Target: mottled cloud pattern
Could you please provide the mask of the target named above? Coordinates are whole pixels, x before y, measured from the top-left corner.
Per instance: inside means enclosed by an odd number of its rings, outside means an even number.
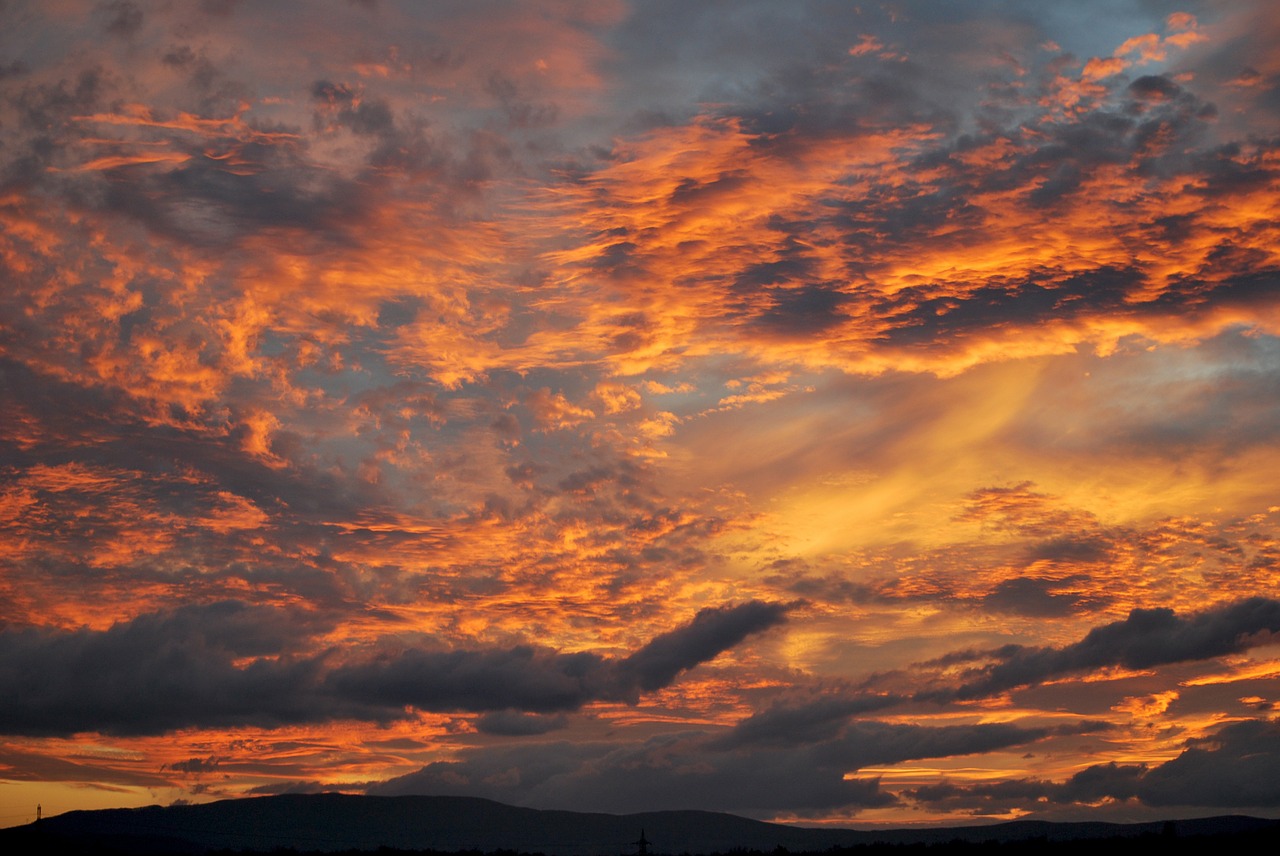
[[[1041,818],[1134,820],[1232,811],[1279,815],[1275,707],[1280,701],[1280,395],[1280,17],[1267,2],[881,3],[536,0],[528,3],[177,3],[8,1],[0,4],[0,679],[0,788],[47,811],[289,792],[466,793],[542,808],[729,810],[765,819],[884,823]]]

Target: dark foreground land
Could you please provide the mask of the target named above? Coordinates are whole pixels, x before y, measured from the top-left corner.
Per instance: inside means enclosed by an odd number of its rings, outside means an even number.
[[[1159,854],[1280,852],[1280,821],[1236,816],[1141,824],[1015,822],[976,827],[885,830],[811,829],[761,822],[713,812],[677,811],[614,815],[525,809],[484,800],[458,797],[381,797],[319,794],[229,800],[201,805],[71,812],[24,826],[0,830],[0,853],[81,856],[224,856],[247,853],[410,856],[633,856],[643,829],[649,856],[784,856],[808,853],[832,856],[946,856],[950,854],[1052,854],[1105,853],[1116,847]]]

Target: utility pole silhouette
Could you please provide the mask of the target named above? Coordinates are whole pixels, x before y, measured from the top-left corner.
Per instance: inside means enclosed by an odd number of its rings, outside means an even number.
[[[639,840],[632,843],[638,847],[637,856],[647,856],[648,852],[647,848],[650,842],[648,842],[645,836],[643,828],[642,828]]]
[[[36,822],[39,822],[41,820],[42,810],[42,806],[38,802],[37,806],[36,817]]]

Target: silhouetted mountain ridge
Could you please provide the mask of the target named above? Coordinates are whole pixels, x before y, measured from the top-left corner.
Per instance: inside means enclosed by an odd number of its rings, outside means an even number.
[[[687,810],[618,815],[523,808],[477,798],[445,796],[363,796],[328,793],[228,800],[196,805],[68,812],[27,826],[0,831],[0,850],[25,853],[49,844],[49,851],[107,853],[199,853],[215,850],[270,850],[329,851],[359,850],[510,851],[571,856],[616,856],[634,853],[642,829],[654,853],[723,853],[734,850],[773,851],[781,847],[791,852],[820,851],[874,844],[922,844],[958,841],[1067,841],[1175,833],[1181,837],[1262,832],[1280,837],[1280,821],[1234,816],[1179,821],[1172,827],[1160,822],[1132,824],[1019,821],[982,826],[885,830],[816,829],[763,822],[722,813]]]

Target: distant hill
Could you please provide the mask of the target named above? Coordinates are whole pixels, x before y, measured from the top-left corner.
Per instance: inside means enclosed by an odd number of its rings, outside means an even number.
[[[1015,822],[976,827],[888,830],[814,829],[761,822],[722,813],[695,811],[669,811],[622,815],[527,809],[476,798],[437,796],[372,796],[316,794],[229,800],[197,805],[69,812],[22,827],[0,830],[0,852],[200,854],[212,850],[370,851],[380,849],[545,853],[549,856],[619,856],[637,853],[636,842],[643,830],[651,854],[704,854],[746,850],[770,852],[782,847],[793,853],[856,847],[873,843],[912,844],[951,842],[1067,841],[1175,833],[1179,836],[1260,834],[1280,842],[1280,822],[1238,816],[1179,821],[1174,827],[1159,823],[1135,824]]]

